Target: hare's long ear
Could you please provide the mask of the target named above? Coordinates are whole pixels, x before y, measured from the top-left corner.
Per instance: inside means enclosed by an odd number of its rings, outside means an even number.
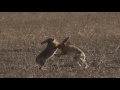
[[[66,42],[68,42],[66,41],[70,38],[68,37],[64,39],[62,43],[62,44]]]
[[[46,40],[40,43],[42,44],[42,45],[46,43],[48,41]]]

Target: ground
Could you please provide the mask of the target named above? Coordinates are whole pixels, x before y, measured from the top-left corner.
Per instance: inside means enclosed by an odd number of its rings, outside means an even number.
[[[120,43],[120,13],[118,12],[14,12],[1,12],[0,15],[0,77],[3,78],[120,78]],[[70,42],[78,47],[83,50],[86,55],[86,59],[88,64],[89,64],[89,68],[85,69],[82,67],[77,66],[77,64],[73,66],[73,61],[75,61],[68,56],[63,56],[60,58],[56,57],[52,57],[52,58],[48,60],[46,64],[47,70],[39,70],[35,62],[36,57],[41,51],[45,49],[46,45],[41,45],[40,43],[44,40],[50,37],[54,38],[61,43],[63,39],[67,37],[68,36],[70,36]]]

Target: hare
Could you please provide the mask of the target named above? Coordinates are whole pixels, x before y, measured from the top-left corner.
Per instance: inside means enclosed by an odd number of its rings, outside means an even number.
[[[56,53],[55,56],[60,57],[62,55],[69,55],[73,57],[73,59],[78,60],[78,62],[77,62],[79,65],[80,67],[81,65],[79,60],[81,60],[84,65],[85,63],[85,69],[87,69],[89,67],[88,64],[87,64],[85,59],[86,57],[83,51],[74,45],[70,44],[70,42],[66,44],[65,45],[65,41],[66,43],[69,38],[70,37],[68,37],[64,39],[62,43],[61,43],[57,46],[59,50],[60,48],[61,52],[62,53]]]
[[[48,39],[44,41],[41,43],[42,45],[46,43],[48,43],[48,44],[45,50],[42,51],[36,58],[36,62],[39,66],[39,70],[40,68],[41,70],[44,65],[46,61],[47,60],[51,58],[55,53],[57,50],[57,46],[59,45],[59,41],[58,43],[55,39],[51,38],[48,38]]]

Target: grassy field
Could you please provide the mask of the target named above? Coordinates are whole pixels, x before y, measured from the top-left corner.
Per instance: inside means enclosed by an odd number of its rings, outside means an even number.
[[[3,78],[120,78],[120,23],[120,13],[118,12],[23,12],[15,12],[17,13],[11,12],[1,12],[0,15],[0,77]],[[37,66],[36,67],[35,59],[38,54],[47,46],[39,44],[44,40],[50,37],[54,38],[60,42],[65,38],[68,36],[71,36],[70,41],[85,52],[86,56],[86,59],[90,67],[87,69],[77,66],[77,63],[74,67],[72,63],[73,59],[72,59],[68,56],[62,56],[61,58],[55,57],[51,57],[46,64],[47,66],[47,70],[39,70]],[[56,66],[59,65],[59,68]]]

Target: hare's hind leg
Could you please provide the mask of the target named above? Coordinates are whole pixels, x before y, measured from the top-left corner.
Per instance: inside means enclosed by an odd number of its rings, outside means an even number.
[[[89,66],[86,61],[85,59],[81,58],[79,59],[81,60],[84,65],[85,63],[85,68],[86,70]],[[81,67],[80,61],[79,64]]]
[[[39,70],[47,70],[44,64],[43,66],[39,64],[38,67]]]
[[[37,60],[38,66],[39,66],[39,70],[46,70],[46,66],[45,68],[46,64],[46,60],[43,58],[41,58]]]

